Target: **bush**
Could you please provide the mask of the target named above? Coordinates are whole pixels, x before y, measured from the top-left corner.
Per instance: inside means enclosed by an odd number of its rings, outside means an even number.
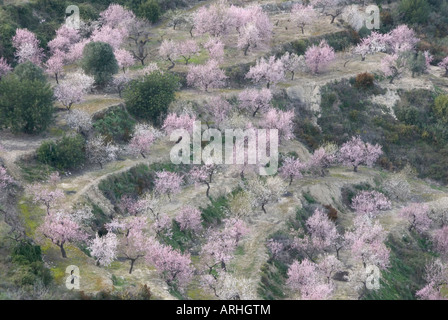
[[[113,75],[119,71],[119,67],[114,54],[113,49],[109,44],[102,42],[89,42],[85,47],[83,51],[83,56],[81,64],[84,71],[88,74],[92,75],[95,79],[95,83],[99,85],[103,85],[107,83],[111,80]]]
[[[439,95],[434,101],[434,111],[437,116],[446,124],[448,123],[448,95]]]
[[[401,0],[398,10],[401,15],[403,21],[412,24],[419,24],[426,23],[430,12],[430,6],[426,0]]]
[[[76,169],[82,166],[85,162],[85,140],[80,134],[75,136],[64,136],[59,142],[49,141],[43,142],[37,151],[37,158],[39,162],[50,165],[60,170]]]
[[[142,164],[134,167],[125,172],[113,175],[101,181],[99,185],[99,189],[104,195],[108,199],[113,203],[118,203],[123,195],[127,195],[133,197],[139,196],[151,189],[153,185],[154,178],[152,172],[147,165]]]
[[[178,81],[176,77],[168,73],[153,72],[149,75],[144,77],[143,80],[132,80],[124,93],[124,97],[127,109],[131,115],[144,120],[148,120],[156,124],[161,124],[167,112],[170,103],[175,100],[175,92],[178,87]]]
[[[20,80],[29,81],[35,81],[46,82],[46,77],[43,70],[39,67],[35,65],[32,62],[28,61],[17,65],[14,69],[14,73]]]
[[[118,106],[110,109],[100,118],[94,122],[93,126],[101,135],[105,136],[108,141],[123,142],[129,141],[133,132],[135,124],[135,121],[129,114],[125,109]]]
[[[44,266],[41,254],[41,248],[30,243],[26,242],[22,242],[15,247],[12,253],[12,262],[18,266],[14,270],[14,274],[13,278],[16,285],[24,286],[29,285],[31,286],[40,281],[44,286],[48,286],[53,280],[50,270]]]
[[[48,83],[36,80],[20,79],[17,75],[13,74],[3,78],[0,82],[0,127],[10,127],[14,132],[35,133],[41,132],[47,129],[53,118],[54,109],[53,104],[53,91]]]
[[[363,89],[367,89],[373,87],[374,83],[374,75],[366,72],[357,75],[355,81],[355,87]]]
[[[161,11],[160,8],[159,4],[154,0],[148,0],[146,1],[140,5],[139,10],[137,11],[139,16],[145,18],[151,22],[153,23],[157,22],[160,18]]]

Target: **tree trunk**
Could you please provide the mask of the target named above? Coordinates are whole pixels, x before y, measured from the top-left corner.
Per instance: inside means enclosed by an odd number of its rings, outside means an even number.
[[[207,186],[206,195],[209,199],[210,184],[207,182],[205,182]]]
[[[265,208],[265,204],[263,202],[262,207],[262,209],[265,214],[267,213]]]
[[[60,245],[61,253],[63,258],[67,258],[66,252],[63,246],[63,245],[64,244]]]
[[[354,172],[358,172],[358,166],[354,166]]]
[[[251,45],[247,45],[245,48],[244,53],[245,56],[247,56],[247,52],[250,46]]]
[[[132,274],[133,269],[135,261],[137,260],[135,259],[130,259],[131,263],[129,271],[129,274]]]
[[[58,79],[58,75],[59,74],[55,73],[55,77],[57,84],[59,84]]]
[[[295,71],[291,71],[292,75],[291,80],[294,80],[295,73],[293,72]]]
[[[175,65],[175,63],[170,59],[172,58],[168,58],[168,62],[169,61],[173,64],[167,68],[169,69],[167,70],[171,70]]]
[[[146,157],[142,151],[141,153],[142,157],[146,159]]]
[[[189,31],[191,37],[193,38],[193,34],[192,33],[194,26],[195,25],[191,26],[190,30]]]

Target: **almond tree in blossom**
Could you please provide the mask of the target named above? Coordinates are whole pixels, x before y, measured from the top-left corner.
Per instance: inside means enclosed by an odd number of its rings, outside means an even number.
[[[269,109],[272,98],[272,92],[268,89],[264,88],[260,90],[256,89],[246,89],[239,94],[238,97],[240,103],[239,106],[240,108],[245,109],[252,113],[253,118],[259,111],[263,113]]]
[[[30,186],[29,191],[33,198],[33,202],[37,204],[43,204],[46,208],[47,215],[50,215],[50,209],[57,203],[65,198],[65,194],[61,189],[55,188],[46,188],[41,184],[37,183]]]
[[[359,165],[364,164],[370,167],[375,163],[378,158],[382,153],[382,148],[379,144],[374,145],[367,143],[363,142],[359,136],[353,136],[351,140],[343,144],[339,150],[339,154],[338,159],[344,166],[353,166],[356,173]]]
[[[35,34],[31,32],[26,28],[24,29],[16,29],[16,32],[12,39],[12,46],[16,49],[15,53],[18,63],[22,63],[27,61],[31,61],[34,65],[41,65],[44,54],[43,49],[39,47],[40,43]]]
[[[306,228],[306,234],[303,229],[299,231],[299,235],[294,237],[293,247],[307,256],[311,261],[315,262],[318,256],[324,252],[329,250],[334,247],[336,242],[339,238],[339,234],[334,223],[329,219],[326,213],[319,209],[316,209],[312,216],[307,219],[305,224]]]
[[[361,42],[357,45],[353,51],[353,53],[360,55],[363,62],[365,60],[367,55],[372,55],[378,52],[387,52],[388,49],[391,42],[391,37],[389,33],[384,34],[374,31],[372,31],[370,35],[366,37],[361,39]]]
[[[178,115],[174,113],[170,113],[166,117],[162,126],[162,130],[164,130],[167,135],[171,135],[172,132],[178,129],[182,129],[186,130],[191,134],[193,130],[193,126],[196,119],[195,115],[191,115],[184,113],[179,116]]]
[[[123,71],[123,73],[125,73],[125,69],[135,64],[135,60],[132,54],[128,51],[124,49],[116,49],[114,52],[118,65]]]
[[[218,129],[220,128],[220,124],[224,122],[227,118],[232,109],[232,106],[227,100],[220,96],[213,96],[207,101],[206,110],[207,112],[214,121],[214,123]]]
[[[227,271],[227,264],[234,258],[234,251],[237,247],[241,238],[247,234],[248,230],[244,222],[239,219],[233,219],[229,220],[225,220],[225,227],[221,230],[214,229],[210,230],[207,237],[208,241],[202,248],[201,255],[203,256],[205,264],[207,268],[207,273],[212,275],[216,268],[220,268],[224,271]]]
[[[116,233],[118,236],[117,257],[130,261],[129,275],[132,273],[135,263],[141,258],[145,257],[147,253],[149,240],[145,232],[147,225],[147,218],[143,216],[137,217],[133,216],[121,221],[115,220],[105,225],[105,226],[109,233]]]
[[[300,159],[291,157],[286,157],[288,158],[285,158],[279,171],[281,176],[285,179],[289,179],[289,185],[291,185],[293,181],[293,179],[301,179],[303,176],[302,171],[306,168],[306,164],[300,161]]]
[[[361,191],[353,198],[351,206],[357,213],[367,215],[371,218],[375,217],[382,211],[387,210],[391,208],[391,203],[384,194],[377,191]]]
[[[142,124],[137,124],[135,128],[131,139],[129,145],[131,152],[135,154],[141,154],[143,158],[147,158],[145,154],[149,153],[151,147],[155,141],[156,137],[152,129],[148,125]]]
[[[336,163],[336,156],[335,151],[330,150],[326,150],[323,146],[314,151],[307,165],[308,168],[322,176],[326,175],[330,166]]]
[[[113,86],[116,88],[120,98],[122,98],[122,93],[123,91],[130,82],[133,79],[127,74],[129,73],[123,72],[125,73],[121,73],[114,75],[112,82]]]
[[[154,189],[157,194],[162,195],[167,195],[171,200],[171,195],[177,194],[181,192],[181,185],[183,182],[183,177],[176,173],[165,171],[156,172],[156,176],[154,182]]]
[[[119,49],[123,43],[127,36],[127,30],[119,28],[112,28],[107,25],[103,25],[102,27],[94,30],[90,38],[91,41],[96,42],[103,42],[108,44],[115,50]]]
[[[207,186],[206,195],[208,197],[209,197],[210,185],[212,183],[212,179],[213,175],[216,171],[217,170],[215,165],[202,165],[200,166],[196,166],[191,169],[188,175],[191,180],[197,185],[201,184],[205,184]]]
[[[414,50],[419,40],[415,35],[414,30],[410,28],[403,24],[398,26],[390,32],[390,43],[392,51],[395,55],[401,52],[412,51]]]
[[[313,7],[310,5],[294,4],[291,11],[292,19],[292,20],[301,30],[302,34],[304,34],[304,28],[312,23],[317,18],[317,14]]]
[[[74,44],[69,48],[67,55],[66,53],[66,61],[69,63],[74,63],[79,60],[83,57],[83,52],[84,48],[87,44],[91,42],[91,40],[89,39],[84,39]]]
[[[64,64],[65,54],[58,50],[54,52],[54,53],[45,63],[45,69],[46,73],[50,75],[55,77],[56,83],[59,84],[59,77],[63,72],[63,68]]]
[[[266,179],[260,178],[253,179],[248,181],[246,187],[247,191],[253,196],[254,204],[253,202],[254,207],[261,207],[264,213],[266,213],[266,209],[265,207],[268,203],[275,202],[279,200],[286,190],[286,186],[280,177],[274,176],[276,177],[267,177]]]
[[[256,290],[256,285],[253,280],[245,278],[237,277],[234,275],[224,271],[217,271],[215,275],[206,274],[201,277],[201,285],[208,290],[209,290],[218,298],[222,300],[254,300],[258,298],[254,293]]]
[[[405,56],[397,54],[391,54],[393,55],[388,55],[384,57],[381,61],[381,69],[385,76],[390,78],[390,84],[404,72],[406,68],[406,60]]]
[[[180,228],[180,230],[189,230],[195,233],[201,232],[202,228],[202,224],[201,211],[196,208],[190,206],[186,206],[180,210],[175,219],[179,224]]]
[[[67,124],[71,129],[77,131],[75,132],[81,133],[85,136],[87,136],[88,132],[92,129],[93,126],[92,119],[89,113],[86,112],[78,109],[75,109],[68,113],[67,114],[66,120]]]
[[[268,89],[269,89],[270,85],[274,85],[279,82],[285,79],[285,69],[281,59],[278,59],[274,56],[270,56],[268,60],[261,58],[257,60],[256,65],[251,67],[249,71],[245,77],[252,80],[254,83],[265,82]]]
[[[300,262],[295,260],[291,266],[290,266],[287,273],[288,277],[286,284],[292,289],[300,292],[301,299],[306,300],[326,300],[330,298],[334,290],[334,286],[331,282],[327,284],[325,273],[320,270],[317,264],[307,259],[305,259]]]
[[[142,214],[146,212],[148,208],[148,206],[147,199],[137,199],[137,200],[132,197],[127,195],[123,195],[121,198],[118,206],[121,211],[124,215],[137,216]]]
[[[253,23],[249,23],[244,26],[243,26],[240,34],[238,38],[237,46],[238,48],[243,50],[244,51],[244,55],[246,56],[249,49],[258,47],[262,42],[264,39],[261,37],[259,29]]]
[[[389,259],[390,251],[384,243],[387,237],[387,233],[377,221],[373,222],[367,215],[359,215],[354,220],[354,226],[352,230],[345,233],[345,238],[347,241],[347,245],[353,257],[358,259],[363,264],[364,268],[368,265],[374,265],[381,269],[387,269],[389,265]]]
[[[2,77],[6,75],[12,71],[12,67],[8,64],[5,58],[1,57],[0,58],[0,81]]]
[[[72,46],[79,42],[80,38],[80,35],[77,29],[72,28],[68,27],[64,24],[60,28],[56,30],[56,37],[48,43],[48,48],[49,46],[50,52],[54,55],[58,50],[65,55],[69,52]]]
[[[79,241],[83,241],[87,240],[87,236],[78,224],[71,219],[68,215],[61,213],[56,212],[52,212],[45,216],[43,224],[37,229],[42,233],[44,237],[48,238],[51,242],[59,247],[63,258],[67,258],[67,255],[64,246],[66,243],[70,243]]]
[[[85,74],[84,72],[78,71],[67,76],[67,78],[56,87],[54,91],[55,98],[70,111],[73,105],[82,102],[84,96],[92,86],[94,82],[94,78]]]
[[[281,58],[281,60],[283,64],[285,70],[291,72],[291,80],[294,80],[294,76],[297,69],[303,65],[304,65],[303,56],[300,57],[294,53],[292,53],[286,52]]]
[[[226,2],[221,0],[216,3],[211,5],[207,8],[208,7],[203,6],[197,10],[193,17],[194,30],[196,34],[200,35],[208,33],[212,36],[216,37],[224,35],[230,31],[228,30],[232,27],[231,20],[228,10],[228,6]]]
[[[423,233],[429,230],[431,225],[432,221],[429,215],[430,210],[428,205],[419,203],[414,203],[400,210],[400,215],[408,221],[409,225],[408,231],[414,230],[419,233]]]
[[[159,273],[169,286],[179,290],[184,290],[186,286],[192,279],[194,272],[194,268],[191,262],[190,254],[183,254],[170,246],[159,244],[157,241],[153,240],[148,247],[145,259],[147,263],[154,265]]]
[[[204,43],[204,47],[208,52],[210,60],[211,59],[220,62],[223,60],[224,54],[224,44],[219,38],[211,37]]]
[[[448,226],[445,226],[440,229],[436,230],[432,238],[434,245],[435,248],[437,252],[444,256],[448,256]]]
[[[178,53],[184,60],[186,65],[188,65],[190,59],[191,59],[193,55],[197,55],[199,52],[199,48],[195,40],[186,40],[177,44],[177,47]]]
[[[270,108],[263,116],[262,124],[261,124],[263,128],[268,129],[278,129],[278,136],[280,141],[289,140],[293,138],[294,136],[293,132],[293,128],[294,110],[283,111],[278,109]]]
[[[179,47],[177,43],[172,40],[168,40],[164,39],[159,48],[159,55],[164,59],[170,62],[171,64],[172,65],[168,67],[168,70],[172,69],[175,65],[175,61],[179,56]]]
[[[202,65],[194,65],[190,66],[188,71],[187,78],[187,84],[190,86],[196,87],[204,91],[208,92],[208,89],[219,88],[223,87],[227,78],[223,70],[219,68],[217,61],[213,60],[209,60],[206,64]]]
[[[106,25],[112,28],[121,28],[128,29],[134,23],[136,18],[134,13],[131,11],[126,9],[122,6],[117,4],[111,4],[107,9],[100,13],[100,17],[99,21],[104,25]]]
[[[448,285],[448,266],[439,259],[435,259],[435,260],[426,265],[425,274],[426,286],[420,290],[415,293],[420,299],[425,300],[447,300],[446,293],[444,295],[442,292],[443,288]]]
[[[117,236],[113,232],[109,232],[105,235],[101,236],[96,235],[95,239],[91,240],[89,247],[90,252],[91,256],[95,258],[97,262],[97,265],[105,266],[109,266],[116,258],[118,245],[119,243]]]
[[[305,55],[305,61],[307,66],[312,73],[316,74],[323,69],[332,61],[335,59],[334,49],[328,45],[326,41],[322,40],[318,46],[313,45],[306,50]]]
[[[448,77],[448,56],[444,58],[438,65],[440,67],[444,69],[445,69],[445,73],[444,76],[447,77]]]
[[[333,276],[338,272],[342,271],[344,266],[342,262],[338,258],[333,255],[325,255],[324,258],[319,261],[318,267],[320,271],[324,276],[326,279],[326,281],[329,285],[332,281]]]
[[[115,145],[107,141],[105,137],[101,135],[98,135],[88,140],[86,147],[86,155],[89,162],[93,164],[99,164],[102,170],[104,163],[115,160],[117,155],[118,149]]]

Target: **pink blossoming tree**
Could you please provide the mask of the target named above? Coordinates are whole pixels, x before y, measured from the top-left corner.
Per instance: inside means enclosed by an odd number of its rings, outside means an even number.
[[[85,241],[87,239],[87,235],[85,233],[77,223],[72,220],[68,215],[53,212],[45,216],[43,224],[39,227],[39,231],[54,244],[60,248],[61,252],[63,258],[68,258],[65,250],[64,245],[69,242]]]
[[[238,96],[239,102],[240,102],[239,107],[243,109],[247,110],[252,113],[253,118],[259,111],[263,113],[269,109],[272,98],[272,92],[268,89],[264,88],[260,90],[254,89],[246,89],[241,92]]]
[[[414,203],[400,210],[400,215],[408,221],[409,227],[409,231],[415,230],[419,233],[423,233],[429,230],[432,222],[431,218],[429,216],[430,209],[429,209],[428,205],[419,203]]]
[[[317,14],[313,7],[310,5],[294,4],[291,11],[292,19],[295,24],[301,29],[302,34],[304,34],[304,28],[309,25],[317,18]]]
[[[391,208],[391,203],[384,194],[377,191],[361,191],[353,198],[351,206],[357,213],[367,215],[372,218],[379,214],[380,210],[381,211],[387,210]]]
[[[448,285],[448,266],[439,259],[437,259],[426,265],[425,274],[426,286],[420,290],[415,293],[420,299],[425,300],[447,300],[447,298],[442,292],[443,288]]]
[[[378,158],[382,153],[382,148],[379,144],[374,145],[367,143],[363,142],[359,136],[354,136],[351,140],[343,144],[339,150],[338,160],[345,166],[353,166],[356,173],[359,165],[364,164],[370,167],[375,163]]]
[[[137,154],[141,154],[143,158],[146,158],[146,154],[149,152],[151,147],[156,139],[156,137],[151,129],[148,125],[138,124],[135,129],[132,137],[129,144],[130,149],[132,153]]]
[[[209,60],[206,64],[202,65],[194,65],[190,66],[188,71],[187,78],[187,84],[190,86],[196,87],[204,91],[208,92],[208,89],[219,88],[223,87],[227,78],[223,70],[218,67],[218,62],[214,60]]]
[[[189,206],[185,206],[187,207],[182,208],[178,214],[175,219],[179,224],[180,228],[180,230],[189,230],[195,233],[197,233],[201,231],[202,230],[202,226],[201,213],[199,209]]]
[[[334,49],[328,45],[326,41],[322,40],[319,45],[313,45],[306,50],[305,55],[305,61],[307,66],[311,72],[311,73],[316,74],[323,69],[332,61],[335,59]]]
[[[274,85],[279,82],[285,79],[285,69],[281,59],[276,59],[275,56],[271,56],[268,60],[261,58],[257,60],[256,65],[251,67],[249,71],[245,77],[252,80],[254,83],[265,82],[268,89],[269,89],[270,85]]]
[[[154,182],[154,189],[157,194],[162,195],[167,195],[171,200],[171,196],[180,193],[181,189],[181,185],[183,181],[183,177],[176,173],[165,171],[156,172],[156,176]]]

